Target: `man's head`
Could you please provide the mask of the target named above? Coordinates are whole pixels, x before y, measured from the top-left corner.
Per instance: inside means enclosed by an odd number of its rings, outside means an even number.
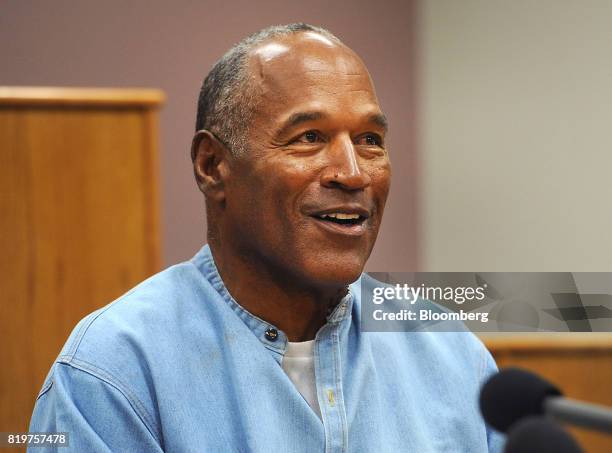
[[[198,108],[197,130],[192,149],[195,175],[200,189],[206,196],[210,243],[213,253],[238,257],[260,271],[305,287],[339,287],[354,281],[362,271],[376,239],[390,183],[390,165],[384,143],[386,120],[380,109],[367,69],[357,55],[327,31],[302,24],[265,29],[244,40],[229,51],[215,66],[204,82]]]
[[[249,65],[249,58],[252,50],[263,43],[280,37],[302,32],[314,32],[331,40],[340,43],[338,39],[327,30],[307,24],[296,23],[282,26],[272,26],[261,30],[245,38],[231,48],[213,67],[205,79],[200,92],[196,122],[196,132],[205,129],[211,131],[229,147],[233,153],[238,154],[244,152],[247,148],[248,127],[253,114],[257,108],[259,99],[252,90],[251,77]]]

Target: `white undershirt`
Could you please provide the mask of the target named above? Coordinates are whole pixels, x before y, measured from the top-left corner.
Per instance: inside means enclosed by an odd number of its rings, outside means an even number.
[[[282,367],[299,392],[317,415],[321,418],[320,408],[318,403],[316,387],[314,359],[314,348],[315,340],[300,342],[288,342],[284,357],[282,361]]]

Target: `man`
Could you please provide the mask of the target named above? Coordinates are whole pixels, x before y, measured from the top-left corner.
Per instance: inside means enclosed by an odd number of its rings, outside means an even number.
[[[359,330],[361,273],[377,236],[390,184],[390,163],[385,145],[386,119],[381,111],[368,72],[358,56],[327,31],[303,24],[266,28],[236,45],[215,65],[202,86],[192,156],[196,180],[205,197],[208,222],[208,243],[192,260],[170,268],[142,283],[117,301],[85,318],[76,328],[53,367],[37,400],[30,431],[68,431],[73,451],[334,452],[481,452],[497,450],[497,443],[477,412],[478,386],[496,368],[485,348],[470,333],[364,333]]]

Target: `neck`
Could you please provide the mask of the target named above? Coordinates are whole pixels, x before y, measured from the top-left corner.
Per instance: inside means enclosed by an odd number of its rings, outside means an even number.
[[[264,264],[245,259],[239,254],[220,246],[214,240],[209,243],[216,265],[224,284],[234,299],[249,312],[282,330],[290,341],[306,341],[314,339],[318,330],[325,324],[328,315],[348,291],[346,285],[326,288],[317,288],[316,285],[300,284],[299,277],[286,275]]]

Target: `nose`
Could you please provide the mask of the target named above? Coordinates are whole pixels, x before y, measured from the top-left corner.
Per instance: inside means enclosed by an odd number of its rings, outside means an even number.
[[[331,188],[339,188],[352,191],[357,190],[361,190],[369,186],[371,182],[370,175],[364,171],[359,162],[360,158],[350,137],[339,137],[330,143],[327,152],[328,162],[321,175],[321,184],[326,187]]]

